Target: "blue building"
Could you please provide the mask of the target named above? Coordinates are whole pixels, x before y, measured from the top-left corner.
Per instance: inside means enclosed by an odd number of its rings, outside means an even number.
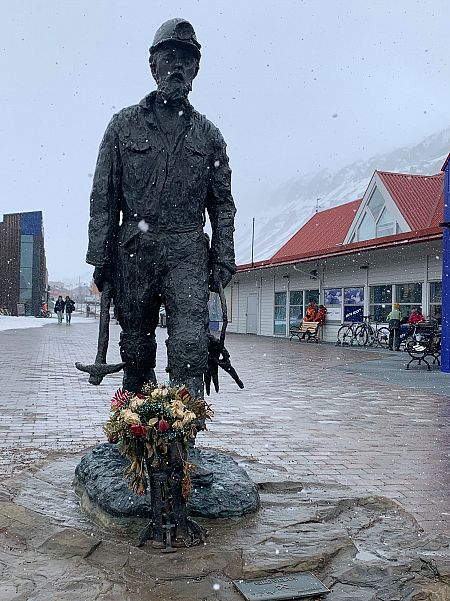
[[[45,252],[43,220],[41,211],[5,214],[3,220],[0,224],[0,308],[6,309],[13,315],[38,315],[43,304],[47,301],[47,276]]]

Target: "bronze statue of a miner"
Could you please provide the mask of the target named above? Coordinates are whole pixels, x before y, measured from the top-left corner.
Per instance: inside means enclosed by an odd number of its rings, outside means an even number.
[[[111,290],[122,330],[120,348],[124,369],[123,387],[131,392],[139,392],[144,382],[155,381],[156,343],[155,332],[159,319],[159,307],[164,304],[167,315],[167,345],[169,378],[175,383],[185,384],[195,396],[203,396],[203,377],[208,367],[208,316],[207,305],[209,290],[217,291],[228,284],[235,270],[233,235],[235,207],[231,193],[231,176],[225,143],[218,129],[190,106],[188,95],[199,69],[200,47],[191,24],[183,19],[172,19],[159,27],[150,50],[150,67],[158,88],[137,104],[124,109],[112,117],[101,144],[94,178],[91,200],[87,262],[95,266],[94,279],[100,291]],[[211,246],[204,230],[206,210],[212,229]]]

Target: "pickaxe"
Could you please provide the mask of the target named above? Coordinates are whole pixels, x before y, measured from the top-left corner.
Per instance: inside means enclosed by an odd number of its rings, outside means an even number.
[[[227,305],[222,284],[219,282],[219,295],[221,303],[222,313],[222,327],[219,340],[215,336],[208,332],[208,367],[204,374],[205,387],[208,395],[210,396],[211,380],[217,393],[219,390],[218,368],[220,367],[229,374],[240,388],[244,388],[244,384],[239,377],[236,371],[231,364],[230,358],[230,354],[224,346],[226,333],[226,329],[228,324]]]
[[[86,372],[90,374],[89,383],[93,385],[99,385],[105,376],[114,373],[118,372],[124,367],[125,363],[111,364],[107,364],[106,361],[109,339],[110,306],[113,293],[113,288],[110,282],[104,281],[103,288],[101,295],[99,327],[97,353],[94,364],[86,365],[79,362],[75,363],[76,368],[81,371]]]

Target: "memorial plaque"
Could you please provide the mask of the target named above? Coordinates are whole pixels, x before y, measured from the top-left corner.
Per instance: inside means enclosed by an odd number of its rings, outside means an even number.
[[[247,601],[276,601],[300,599],[310,598],[329,593],[331,591],[326,587],[310,572],[301,572],[283,575],[284,576],[247,581],[241,580],[233,582],[237,589],[240,591]]]

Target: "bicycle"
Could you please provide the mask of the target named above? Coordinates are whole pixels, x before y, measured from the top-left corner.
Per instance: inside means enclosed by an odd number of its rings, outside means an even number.
[[[355,338],[355,331],[357,324],[353,322],[347,323],[342,324],[338,331],[337,336],[337,344],[345,346],[351,346]]]
[[[388,348],[389,344],[389,329],[384,326],[379,328],[378,322],[375,322],[375,329],[369,320],[371,316],[363,316],[364,322],[358,325],[355,330],[355,340],[359,346],[371,346],[375,345],[384,348]]]

